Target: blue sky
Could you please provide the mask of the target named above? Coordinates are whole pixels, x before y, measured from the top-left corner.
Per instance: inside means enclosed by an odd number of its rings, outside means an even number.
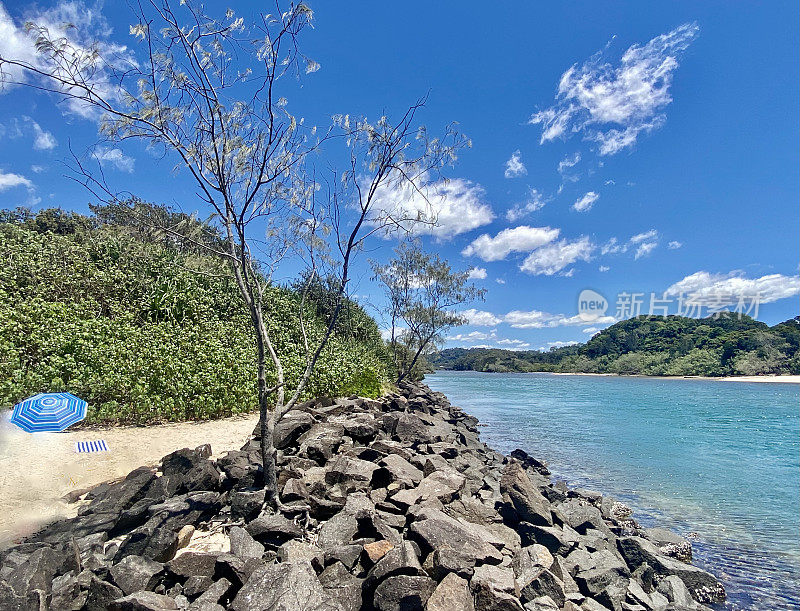
[[[538,348],[585,340],[615,319],[620,293],[634,294],[647,314],[652,292],[671,301],[670,313],[677,313],[679,294],[694,295],[707,305],[758,307],[758,318],[771,324],[798,315],[798,162],[798,3],[673,2],[643,6],[635,2],[504,3],[491,6],[475,3],[314,3],[316,28],[304,38],[305,52],[322,65],[288,96],[291,111],[323,126],[334,113],[395,116],[421,96],[429,94],[421,119],[435,133],[454,120],[474,144],[447,173],[452,185],[435,234],[422,236],[427,248],[443,254],[457,269],[475,268],[476,283],[487,289],[486,301],[468,307],[471,324],[451,332],[447,345]],[[96,124],[30,89],[15,87],[0,92],[0,206],[54,206],[85,211],[89,195],[63,175],[70,147],[79,152],[97,144]],[[119,44],[133,46],[126,3],[89,4],[0,2],[0,55],[30,52],[20,26],[26,18],[74,22],[86,36],[105,36]],[[172,161],[155,159],[141,146],[104,144],[97,150],[114,185],[153,201],[175,204],[188,211],[200,209],[184,176],[171,174]],[[370,282],[366,259],[388,256],[392,243],[378,239],[359,261],[358,283],[353,290],[364,301],[380,304],[379,288]],[[606,298],[609,308],[603,317],[578,317],[578,294],[591,288]],[[243,17],[252,14],[254,3],[232,4]],[[341,162],[341,151],[330,147],[325,164]]]

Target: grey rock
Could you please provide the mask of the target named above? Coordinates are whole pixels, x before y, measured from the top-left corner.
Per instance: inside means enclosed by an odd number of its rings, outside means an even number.
[[[381,582],[390,576],[397,575],[426,576],[417,556],[416,552],[410,542],[404,540],[403,544],[388,551],[372,568],[367,575],[364,584],[364,590],[372,590]]]
[[[109,570],[115,584],[122,590],[123,594],[128,595],[144,590],[153,590],[157,584],[164,568],[164,564],[139,556],[131,555],[124,558]]]
[[[694,566],[684,563],[662,554],[654,544],[641,537],[626,537],[618,539],[617,543],[620,551],[631,569],[635,569],[646,562],[654,571],[658,575],[665,576],[676,575],[682,580],[695,600],[702,603],[710,603],[721,602],[725,600],[725,592],[724,588],[713,575]]]
[[[460,522],[438,510],[425,509],[411,527],[411,534],[429,551],[439,550],[448,548],[472,557],[479,563],[499,564],[502,560],[502,555],[492,544],[481,538],[476,529]]]
[[[284,563],[264,566],[255,571],[237,594],[230,607],[233,611],[332,611],[334,607],[327,597],[310,563],[301,562],[292,564]]]
[[[264,505],[266,491],[264,488],[246,489],[235,489],[230,492],[229,499],[231,510],[231,515],[233,519],[238,519],[251,520],[259,514]]]
[[[421,611],[425,609],[425,605],[436,588],[436,582],[425,576],[396,575],[387,578],[379,584],[374,593],[374,607],[379,611]]]
[[[182,580],[188,579],[189,577],[198,576],[212,577],[215,572],[215,567],[219,553],[187,552],[177,556],[166,564],[168,570]]]
[[[323,524],[320,529],[317,542],[320,547],[325,550],[344,545],[349,544],[358,531],[358,522],[353,514],[343,509],[329,520]]]
[[[544,546],[554,555],[566,556],[570,551],[578,546],[581,541],[581,536],[567,525],[563,527],[553,526],[538,526],[525,522],[518,524],[517,530],[521,537],[522,546],[532,545],[537,543]]]
[[[245,529],[237,526],[232,526],[229,531],[230,547],[230,553],[243,558],[261,558],[265,550],[264,546],[256,541]]]
[[[426,611],[474,611],[475,608],[471,592],[470,593],[468,582],[454,573],[449,573],[441,580],[427,602]]]
[[[290,539],[302,536],[302,529],[292,521],[288,519],[281,514],[267,514],[265,513],[249,523],[245,526],[245,530],[256,540],[267,545],[278,546]]]
[[[282,450],[294,445],[298,440],[302,434],[311,429],[314,423],[314,419],[311,414],[294,410],[288,413],[275,425],[274,434],[274,444],[277,449]],[[260,438],[260,423],[259,421],[257,438]]]
[[[123,597],[122,591],[115,586],[92,575],[90,578],[87,589],[87,596],[84,608],[85,611],[107,611],[113,601]]]
[[[305,561],[309,562],[316,568],[320,570],[323,568],[324,551],[316,545],[305,541],[291,540],[280,546],[277,552],[277,555],[281,562],[295,563]]]
[[[517,578],[517,586],[520,593],[520,597],[523,603],[531,602],[541,597],[548,597],[554,601],[558,607],[563,606],[566,598],[563,582],[550,571],[542,568],[527,571]]]
[[[530,480],[526,472],[518,462],[510,461],[506,466],[500,481],[501,493],[509,498],[510,502],[520,521],[522,521],[541,526],[553,526],[552,518],[549,504]]]
[[[680,577],[673,575],[660,578],[657,588],[657,592],[665,596],[669,602],[674,605],[689,608],[693,608],[697,606],[690,592]]]
[[[393,453],[386,456],[380,460],[379,465],[386,471],[388,481],[385,483],[395,482],[406,487],[412,487],[420,483],[424,476],[423,472],[401,456],[397,454]]]
[[[373,472],[379,467],[375,464],[367,461],[340,455],[334,460],[326,472],[325,479],[328,484],[341,484],[349,491],[367,488],[371,481]]]
[[[108,611],[162,611],[177,610],[178,606],[172,598],[152,592],[140,591],[113,601],[109,604]]]

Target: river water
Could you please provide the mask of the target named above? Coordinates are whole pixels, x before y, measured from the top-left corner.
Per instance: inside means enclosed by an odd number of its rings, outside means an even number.
[[[729,594],[725,609],[781,610],[800,609],[800,385],[673,379],[537,374],[498,374],[446,371],[427,375],[423,381],[482,422],[481,439],[505,454],[518,447],[547,462],[555,479],[562,479],[572,486],[588,487],[621,500],[634,507],[636,517],[644,526],[661,525],[692,538],[696,563],[719,576]]]

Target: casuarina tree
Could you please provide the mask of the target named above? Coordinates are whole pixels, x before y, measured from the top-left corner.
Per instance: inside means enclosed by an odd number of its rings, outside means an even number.
[[[130,34],[136,42],[133,49],[74,36],[69,26],[55,28],[31,22],[26,26],[37,50],[34,58],[0,57],[0,86],[23,85],[48,92],[67,104],[68,111],[97,120],[101,139],[117,143],[138,139],[174,162],[176,170],[190,177],[196,192],[183,205],[196,205],[209,213],[213,232],[187,234],[184,223],[164,223],[157,229],[227,260],[250,318],[257,347],[257,372],[264,485],[270,502],[279,504],[275,464],[274,425],[301,399],[321,353],[334,330],[348,287],[354,256],[363,249],[365,241],[380,231],[408,231],[417,223],[436,224],[435,195],[426,186],[467,142],[451,125],[436,139],[415,121],[423,100],[412,105],[396,122],[384,117],[374,121],[336,114],[329,127],[320,130],[289,113],[288,94],[301,92],[296,80],[319,69],[319,64],[301,52],[301,39],[314,17],[310,8],[300,2],[247,21],[229,10],[219,17],[208,16],[200,5],[190,1],[152,0],[136,4]],[[290,259],[307,270],[303,275],[311,284],[324,268],[325,277],[334,276],[336,302],[323,333],[309,333],[300,308],[297,313],[305,365],[299,376],[288,375],[273,341],[273,324],[265,297],[277,270]],[[119,203],[125,199],[108,186],[101,169],[73,154],[74,177],[105,202]],[[323,142],[347,146],[346,164],[323,181],[313,166]],[[386,196],[395,192],[414,193],[414,207]]]

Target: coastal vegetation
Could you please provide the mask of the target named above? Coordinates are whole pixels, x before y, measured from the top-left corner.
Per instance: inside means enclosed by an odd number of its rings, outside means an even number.
[[[800,316],[771,327],[750,317],[731,315],[699,319],[676,316],[656,316],[633,318],[619,322],[593,336],[588,342],[544,351],[518,351],[489,348],[446,348],[429,359],[435,368],[492,372],[534,372],[599,373],[665,376],[716,376],[784,374],[800,374]]]
[[[0,220],[0,240],[4,245],[0,258],[0,404],[9,404],[40,391],[70,391],[89,401],[88,423],[138,423],[216,418],[255,410],[258,406],[255,368],[256,346],[251,324],[228,265],[189,242],[170,239],[128,224],[122,207],[101,206],[92,217],[50,209],[35,214],[25,210],[4,211]],[[388,358],[376,323],[357,303],[345,298],[335,329],[302,397],[346,395],[378,396],[387,375]],[[295,383],[305,368],[301,332],[295,323],[300,305],[299,283],[292,286],[270,286],[264,303],[273,321],[274,341],[290,383]],[[319,279],[308,293],[304,307],[309,335],[314,339],[324,333],[336,295]],[[168,209],[139,202],[137,207],[173,223],[191,224],[194,233],[208,230],[204,224]],[[268,371],[269,383],[274,384],[275,370]]]
[[[397,375],[395,379],[398,383],[406,378],[418,380],[430,367],[426,358],[444,338],[446,331],[467,322],[466,318],[452,310],[455,306],[483,298],[485,291],[474,286],[469,280],[469,271],[454,271],[448,262],[437,255],[423,252],[417,241],[403,243],[395,249],[396,257],[383,266],[373,262],[373,270],[376,278],[384,288],[388,303],[386,313],[390,321],[388,348]]]

